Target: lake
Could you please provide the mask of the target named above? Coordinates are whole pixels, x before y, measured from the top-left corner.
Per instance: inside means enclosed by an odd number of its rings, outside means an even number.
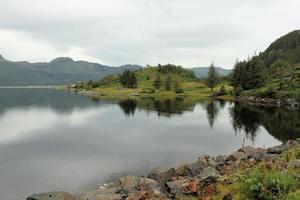
[[[167,99],[159,100],[151,98],[146,98],[123,100],[100,100],[74,94],[64,91],[36,88],[0,88],[0,198],[7,200],[24,199],[34,193],[62,190],[73,193],[95,187],[99,184],[124,174],[145,175],[151,168],[162,165],[169,166],[194,161],[202,154],[218,155],[230,153],[243,145],[250,145],[258,147],[269,147],[300,136],[300,111],[290,111],[280,108],[271,109],[252,107],[232,102],[182,99]]]

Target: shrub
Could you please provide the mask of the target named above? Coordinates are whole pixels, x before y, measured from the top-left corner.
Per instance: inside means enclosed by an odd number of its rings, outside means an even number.
[[[225,87],[226,86],[221,86],[220,90],[219,91],[212,94],[213,97],[222,96],[226,94],[227,94]]]
[[[155,93],[155,90],[152,88],[146,88],[142,89],[141,93],[146,94],[151,94]]]
[[[243,177],[240,183],[241,194],[247,199],[260,200],[286,199],[285,197],[298,185],[297,181],[292,174],[287,172],[277,171],[273,171],[264,173],[257,169],[255,169],[247,176]]]
[[[268,88],[262,91],[257,92],[256,96],[260,97],[261,98],[276,98],[276,89],[273,87],[268,87]]]
[[[177,94],[184,93],[184,91],[181,87],[177,87],[175,90],[176,95]]]
[[[235,96],[240,96],[243,91],[243,88],[239,86],[240,87],[235,88],[234,93]]]

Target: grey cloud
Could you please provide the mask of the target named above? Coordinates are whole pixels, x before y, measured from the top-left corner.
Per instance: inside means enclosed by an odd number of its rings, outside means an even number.
[[[219,65],[231,67],[236,57],[245,58],[254,51],[261,51],[272,41],[281,35],[300,27],[299,16],[297,9],[300,5],[299,0],[278,1],[280,0],[248,1],[229,0],[225,2],[214,0],[210,1],[190,0],[185,1],[177,0],[165,0],[161,1],[155,0],[126,0],[98,1],[94,0],[82,1],[76,0],[72,1],[44,0],[39,1],[31,0],[26,1],[8,0],[2,0],[0,4],[0,30],[15,31],[25,35],[37,44],[48,43],[53,49],[49,52],[49,60],[51,57],[50,52],[56,51],[62,54],[67,53],[73,48],[79,48],[84,50],[86,56],[93,57],[103,60],[105,64],[118,65],[126,63],[151,64],[173,62],[187,66],[200,66],[207,65],[209,60],[215,59]],[[39,51],[33,53],[30,59],[39,60]],[[18,56],[20,50],[16,49],[16,55],[7,55],[14,57]],[[2,49],[15,48],[12,46],[2,46]],[[277,15],[280,10],[281,15]],[[5,55],[5,51],[0,53]]]

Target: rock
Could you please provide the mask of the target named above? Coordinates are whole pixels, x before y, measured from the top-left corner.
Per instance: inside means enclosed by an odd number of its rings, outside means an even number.
[[[233,195],[232,197],[231,193],[226,194],[223,198],[223,200],[233,200]]]
[[[286,144],[287,145],[299,145],[299,141],[295,140],[288,140]]]
[[[254,153],[253,157],[256,161],[260,161],[264,160],[268,158],[268,156],[265,150],[260,148],[257,148],[255,153]]]
[[[124,176],[119,179],[119,184],[122,190],[127,193],[136,191],[140,185],[141,178],[134,176]]]
[[[160,190],[160,187],[157,181],[147,178],[142,178],[140,183],[141,187],[142,187],[146,190],[157,191],[155,190]]]
[[[212,184],[217,183],[217,177],[215,176],[209,176],[201,180],[201,185],[206,187],[207,186],[208,186]]]
[[[70,195],[70,194],[66,192],[61,191],[59,192],[53,192],[47,193],[35,194],[27,198],[26,200],[75,200],[75,198]]]
[[[166,184],[168,188],[168,192],[173,196],[171,197],[179,198],[183,194],[187,192],[187,189],[190,184],[189,180],[188,179],[184,179],[182,180],[178,180],[170,182],[167,182]]]
[[[239,160],[244,160],[255,154],[256,150],[255,148],[249,146],[245,146],[247,147],[240,148],[238,151],[234,152],[226,158],[226,162],[229,164],[232,164],[230,163],[235,162]]]
[[[211,176],[215,176],[214,177],[218,175],[219,174],[217,170],[215,168],[208,166],[210,167],[207,167],[201,170],[201,171],[197,177],[201,177],[199,178],[204,179]]]
[[[278,146],[272,147],[267,149],[267,154],[281,154],[285,149],[286,151],[287,147],[286,145],[280,145]]]
[[[172,177],[176,176],[176,172],[174,168],[165,168],[159,167],[161,168],[156,168],[150,172],[151,173],[147,176],[151,179],[152,179],[156,180],[159,183],[161,184],[166,182],[170,181]]]
[[[299,169],[300,167],[300,159],[298,159],[296,160],[290,161],[288,165],[289,168]]]
[[[79,200],[121,200],[124,196],[120,193],[117,194],[117,188],[115,187],[111,187],[107,188],[104,186],[100,186],[100,188],[96,190],[82,193],[79,198]]]
[[[187,175],[190,177],[193,177],[199,174],[204,168],[208,166],[208,162],[205,157],[200,157],[197,162],[187,165],[188,171]]]
[[[186,176],[188,174],[189,170],[189,168],[187,164],[183,164],[185,165],[181,165],[175,169],[177,177],[178,176]]]

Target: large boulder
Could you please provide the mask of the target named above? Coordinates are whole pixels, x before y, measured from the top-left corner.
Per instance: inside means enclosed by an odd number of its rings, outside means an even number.
[[[195,162],[191,164],[187,165],[188,171],[187,176],[192,177],[193,177],[201,173],[201,172],[204,168],[208,167],[209,163],[208,158],[207,156],[203,156],[201,157]]]
[[[169,194],[170,192],[171,197],[175,198],[174,197],[178,199],[179,198],[184,194],[187,192],[188,187],[190,183],[191,182],[187,179],[181,179],[183,180],[179,180],[168,182],[166,183],[168,190]]]
[[[92,191],[84,192],[80,195],[79,200],[121,200],[122,198],[122,194],[118,193],[117,195],[117,189],[116,185],[112,184],[103,184],[105,185],[101,185],[98,189]]]
[[[35,194],[27,198],[26,200],[74,200],[76,199],[69,194],[69,193],[61,191],[57,191],[53,192],[45,193]]]
[[[174,168],[170,168],[158,167],[160,168],[156,168],[152,170],[148,176],[150,179],[154,179],[155,180],[159,183],[162,184],[171,180],[172,178],[172,177],[176,176],[176,170]]]
[[[286,145],[279,145],[277,146],[271,147],[267,149],[267,154],[282,154],[282,152],[286,150],[287,148],[288,150],[288,146]]]
[[[203,168],[199,174],[196,176],[201,179],[206,179],[208,177],[216,177],[220,174],[219,173],[215,168],[209,166],[204,168]]]
[[[230,164],[230,163],[238,161],[247,159],[247,158],[251,157],[255,154],[256,150],[255,148],[248,146],[241,148],[238,150],[229,155],[226,159],[226,162]]]

